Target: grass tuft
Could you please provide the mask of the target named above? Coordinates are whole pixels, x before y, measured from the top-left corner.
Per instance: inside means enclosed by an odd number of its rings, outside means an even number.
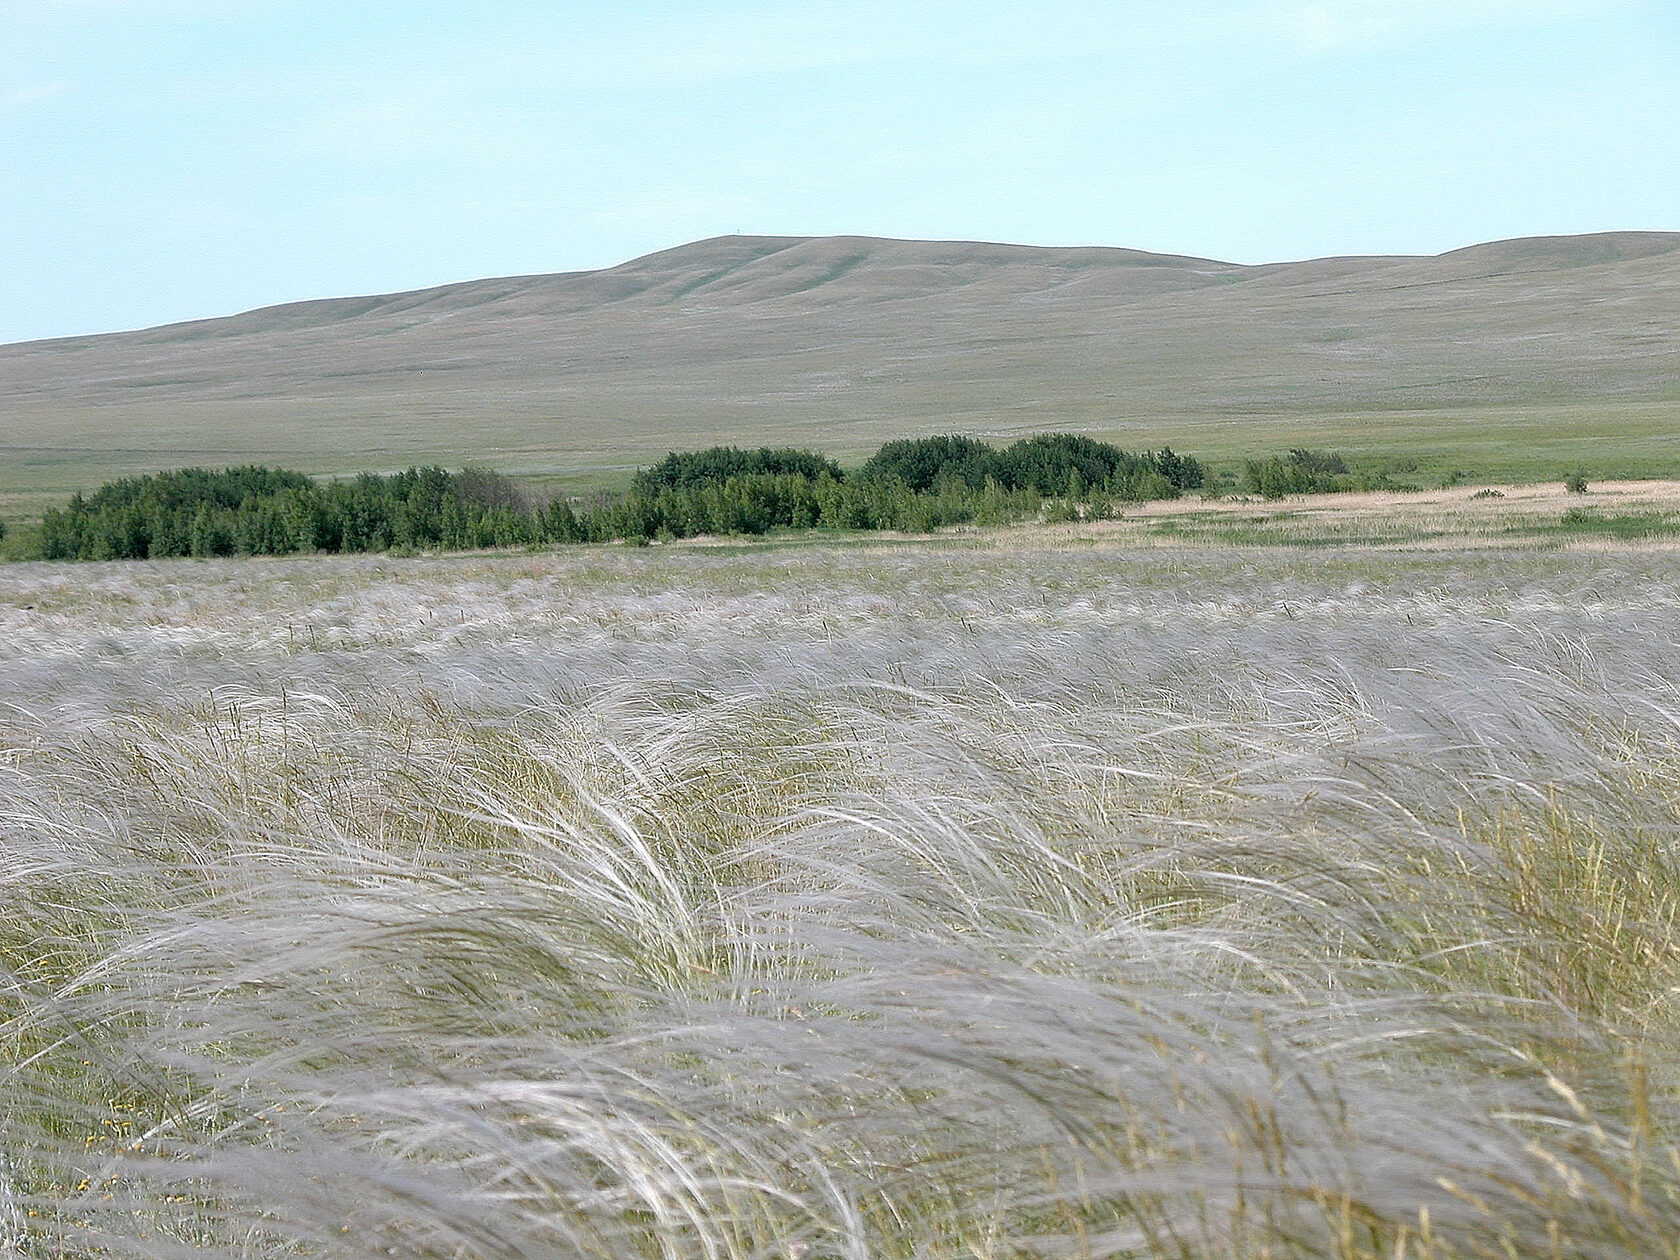
[[[1680,861],[1680,681],[1671,640],[1677,601],[1660,555],[1195,551],[1003,551],[895,546],[789,549],[33,568],[0,574],[0,1124],[0,1242],[18,1255],[772,1258],[1175,1257],[1193,1260],[1680,1256]]]

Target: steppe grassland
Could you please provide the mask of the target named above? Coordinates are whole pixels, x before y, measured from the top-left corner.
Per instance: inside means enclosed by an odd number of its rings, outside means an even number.
[[[1663,552],[1139,547],[1013,531],[937,542],[599,549],[524,555],[0,568],[0,993],[4,1054],[0,1235],[20,1254],[657,1257],[1680,1256],[1679,862],[1680,587]]]
[[[504,403],[465,415],[409,398],[378,425],[368,422],[366,407],[300,409],[300,400],[161,404],[98,409],[46,409],[10,415],[0,438],[0,520],[19,524],[109,481],[171,468],[256,462],[329,477],[399,469],[415,464],[489,464],[542,496],[622,491],[633,473],[671,452],[717,444],[817,447],[853,468],[883,443],[906,435],[905,410],[896,401],[863,414],[789,413],[781,407],[744,410],[733,392],[721,407],[668,414],[657,409],[535,407],[528,414]],[[964,432],[1004,444],[1038,432],[1072,430],[1136,451],[1168,445],[1225,469],[1298,446],[1342,451],[1360,467],[1394,472],[1399,480],[1435,485],[1457,470],[1476,480],[1557,480],[1579,466],[1593,478],[1676,477],[1680,468],[1672,443],[1676,414],[1674,401],[1623,400],[1346,411],[1184,412],[1163,397],[1128,399],[1130,414],[1116,414],[1112,405],[1045,408],[1041,401],[967,407],[945,392],[933,391],[931,412],[914,433]],[[57,446],[67,431],[79,435],[75,447]]]

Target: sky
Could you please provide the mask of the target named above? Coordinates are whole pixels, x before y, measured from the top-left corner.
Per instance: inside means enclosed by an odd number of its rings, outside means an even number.
[[[0,0],[0,342],[141,327],[309,298],[389,292],[487,276],[593,269],[714,235],[842,235],[1122,246],[1250,263],[1353,253],[1436,253],[1495,238],[1615,230],[1680,230],[1680,0],[829,0],[502,0]]]

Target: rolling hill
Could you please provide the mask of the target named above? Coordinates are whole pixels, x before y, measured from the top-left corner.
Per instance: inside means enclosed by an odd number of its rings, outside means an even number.
[[[726,237],[694,243],[598,271],[480,280],[400,294],[304,302],[141,331],[0,346],[0,491],[64,492],[125,472],[191,464],[266,461],[324,473],[432,461],[611,480],[671,449],[719,443],[798,443],[853,457],[890,437],[948,430],[1009,437],[1040,428],[1080,429],[1134,446],[1166,443],[1213,454],[1305,442],[1516,469],[1544,442],[1550,458],[1602,456],[1608,437],[1639,468],[1680,466],[1680,233],[1625,233],[1499,241],[1432,257],[1349,257],[1255,266],[1113,248],[1056,248],[864,238]]]

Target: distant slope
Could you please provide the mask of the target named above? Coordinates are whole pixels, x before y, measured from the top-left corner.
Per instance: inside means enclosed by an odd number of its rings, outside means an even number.
[[[1633,408],[1642,416],[1670,414],[1680,394],[1680,233],[1618,233],[1494,242],[1434,257],[1356,257],[1256,266],[1133,251],[862,238],[724,237],[683,246],[600,271],[482,280],[407,293],[298,303],[144,331],[0,346],[0,458],[9,488],[75,486],[115,470],[263,458],[321,471],[471,459],[513,469],[628,468],[677,446],[787,440],[848,454],[905,433],[956,430],[1004,435],[1034,428],[1077,428],[1134,438],[1231,443],[1234,425],[1265,434],[1321,417],[1400,444],[1417,414]]]

